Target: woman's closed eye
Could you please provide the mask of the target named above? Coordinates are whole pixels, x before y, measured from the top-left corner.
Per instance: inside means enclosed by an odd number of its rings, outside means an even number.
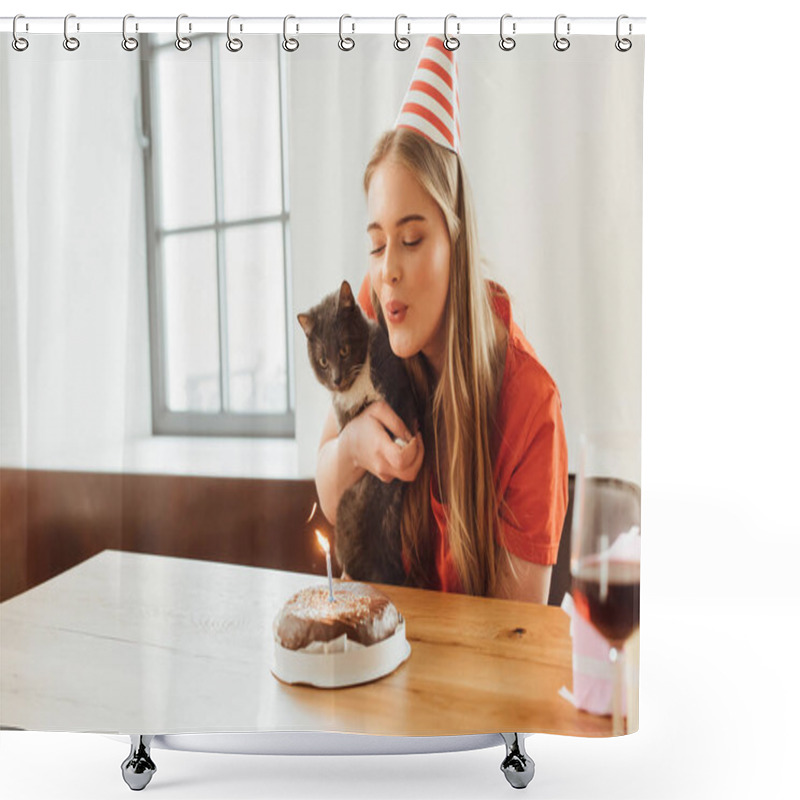
[[[422,242],[422,238],[420,238],[415,241],[409,242],[402,242],[403,245],[409,247],[413,247],[420,244]],[[372,255],[376,255],[380,253],[385,247],[385,245],[383,245],[369,252]]]

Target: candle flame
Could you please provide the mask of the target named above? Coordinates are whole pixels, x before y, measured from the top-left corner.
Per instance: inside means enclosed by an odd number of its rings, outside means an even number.
[[[311,521],[311,520],[314,516],[315,512],[316,514],[317,505],[316,500],[314,503],[310,514],[306,521],[306,524]]]
[[[329,543],[327,538],[317,530],[315,530],[316,537],[320,545],[326,554],[330,552]]]

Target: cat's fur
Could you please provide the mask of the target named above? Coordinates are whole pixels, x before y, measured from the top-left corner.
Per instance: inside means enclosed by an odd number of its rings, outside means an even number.
[[[350,286],[345,280],[339,290],[328,295],[308,312],[297,316],[306,335],[310,362],[318,380],[331,391],[340,430],[372,402],[383,399],[395,411],[412,433],[417,429],[418,415],[411,384],[401,359],[392,352],[386,332],[376,323],[367,318],[356,303]],[[337,558],[351,579],[400,584],[406,579],[402,561],[400,526],[404,483],[396,479],[387,484],[367,471],[355,484],[344,492],[337,508],[335,531],[335,550]]]

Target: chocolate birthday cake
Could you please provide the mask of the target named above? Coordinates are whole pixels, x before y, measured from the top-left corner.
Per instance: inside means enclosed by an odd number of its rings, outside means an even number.
[[[334,581],[334,599],[331,603],[328,584],[308,587],[290,597],[274,620],[275,659],[272,672],[286,683],[303,683],[324,687],[346,686],[373,680],[391,672],[409,656],[410,648],[405,637],[405,621],[388,596],[371,585],[353,581]]]

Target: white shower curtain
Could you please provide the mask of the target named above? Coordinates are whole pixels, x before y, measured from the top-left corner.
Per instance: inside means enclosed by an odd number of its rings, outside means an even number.
[[[319,439],[332,401],[309,367],[306,338],[295,318],[347,279],[356,292],[367,274],[369,255],[363,173],[376,139],[393,126],[426,37],[413,37],[409,52],[398,52],[384,35],[360,35],[352,52],[341,52],[335,35],[304,36],[299,50],[287,54],[276,36],[246,37],[241,53],[227,52],[224,36],[195,36],[191,50],[179,52],[171,34],[143,36],[139,51],[124,51],[118,35],[96,34],[68,53],[60,36],[37,37],[22,54],[0,40],[3,217],[0,415],[4,493],[13,509],[4,528],[3,599],[23,631],[31,592],[67,592],[64,604],[39,602],[52,629],[63,631],[76,591],[93,637],[112,641],[104,626],[115,619],[140,646],[127,653],[119,707],[162,732],[311,727],[404,735],[473,733],[496,727],[497,709],[465,707],[456,729],[440,728],[431,703],[422,722],[395,714],[389,732],[361,705],[341,722],[335,697],[287,692],[269,672],[273,619],[285,593],[325,572],[325,561],[308,537]],[[605,431],[641,432],[641,237],[643,36],[628,53],[616,50],[614,35],[573,36],[569,52],[557,52],[551,36],[531,36],[504,53],[493,36],[466,37],[457,53],[463,158],[474,200],[484,273],[510,294],[512,315],[559,389],[571,475],[577,472],[580,436]],[[492,611],[486,625],[512,626],[487,637],[499,660],[476,668],[477,693],[511,685],[504,668],[528,663],[504,656],[505,640],[535,647],[536,614],[549,615],[559,664],[532,721],[515,729],[610,736],[602,703],[586,716],[568,701],[571,675],[569,618],[561,609],[517,602],[508,612]],[[24,659],[36,657],[25,637],[14,641],[15,664],[4,677],[6,726],[113,731],[116,700],[86,705],[26,704],[26,693],[42,694]],[[442,639],[505,601],[493,597],[454,615]],[[230,703],[196,671],[204,658],[222,683],[251,688]],[[409,626],[412,647],[424,654],[428,641],[413,626],[435,612],[412,612],[428,591],[414,587]],[[640,484],[638,452],[614,477]],[[559,474],[559,520],[566,515],[566,475]],[[567,538],[556,565],[569,580]],[[92,660],[98,683],[117,679]],[[270,404],[277,422],[258,419]]]

